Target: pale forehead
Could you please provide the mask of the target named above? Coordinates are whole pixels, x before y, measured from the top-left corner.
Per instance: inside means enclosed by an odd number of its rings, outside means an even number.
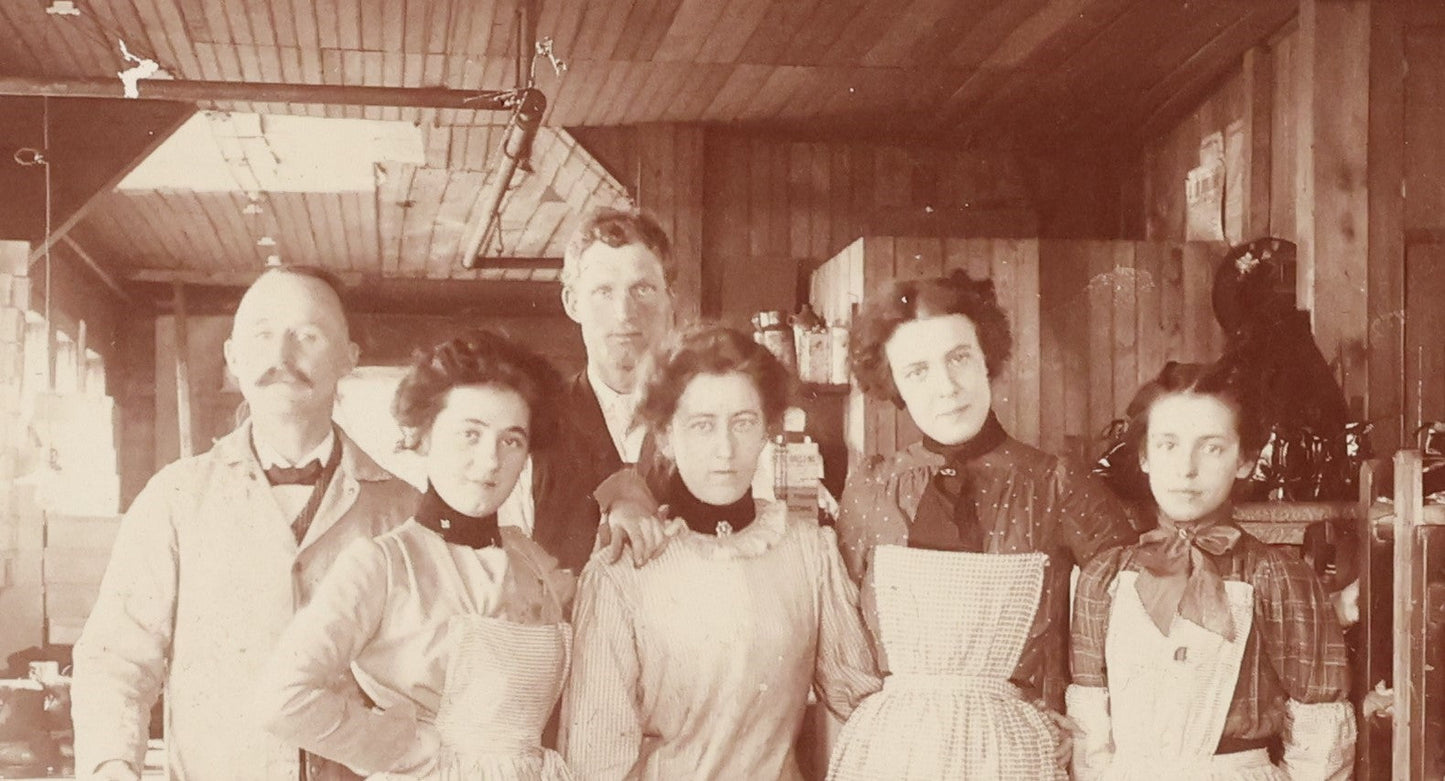
[[[900,365],[945,355],[961,347],[980,349],[976,326],[970,319],[960,314],[950,314],[907,321],[899,325],[884,346],[891,364]]]
[[[1236,438],[1238,432],[1235,412],[1228,404],[1214,396],[1189,393],[1172,393],[1156,399],[1150,407],[1148,419],[1148,430],[1151,435],[1173,435],[1183,438],[1196,438],[1213,437]]]
[[[752,379],[741,372],[730,372],[726,374],[699,374],[690,381],[679,399],[676,415],[684,417],[702,415],[730,416],[742,412],[761,412],[761,397]]]
[[[439,421],[460,422],[477,420],[492,428],[501,429],[516,428],[527,429],[530,421],[530,412],[527,403],[519,393],[512,389],[493,384],[478,385],[462,385],[451,388],[447,393],[437,417]]]
[[[601,241],[595,241],[578,255],[578,273],[580,278],[590,280],[630,278],[628,279],[653,278],[660,283],[664,276],[661,258],[654,252],[641,243],[630,243],[615,248]]]
[[[328,325],[346,329],[346,322],[341,303],[334,290],[323,281],[305,275],[286,273],[270,273],[262,276],[243,295],[236,312],[235,323],[240,324],[264,320],[277,320]]]

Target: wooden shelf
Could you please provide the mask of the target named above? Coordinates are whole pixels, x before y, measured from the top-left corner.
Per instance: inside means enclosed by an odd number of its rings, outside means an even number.
[[[1359,504],[1353,502],[1251,502],[1235,504],[1233,518],[1244,529],[1267,544],[1282,544],[1299,545],[1303,544],[1305,530],[1312,524],[1322,521],[1335,521],[1352,520],[1357,516]]]
[[[1370,508],[1370,518],[1373,525],[1393,525],[1395,512],[1393,503],[1376,501]],[[1422,525],[1445,525],[1445,504],[1432,503],[1422,505]]]

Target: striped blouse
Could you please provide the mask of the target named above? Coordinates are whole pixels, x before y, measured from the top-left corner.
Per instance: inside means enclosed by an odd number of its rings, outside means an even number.
[[[799,777],[792,747],[802,721],[810,688],[815,684],[825,705],[842,718],[880,685],[859,613],[857,592],[844,570],[833,531],[806,520],[789,518],[782,503],[761,504],[755,522],[726,538],[685,530],[660,557],[642,568],[593,560],[583,572],[574,613],[575,636],[572,673],[563,704],[562,749],[579,779],[775,779]]]

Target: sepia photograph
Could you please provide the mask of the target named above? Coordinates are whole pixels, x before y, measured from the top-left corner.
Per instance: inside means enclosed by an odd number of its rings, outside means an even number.
[[[1445,4],[1437,0],[0,0],[0,779],[254,781],[1445,781]]]

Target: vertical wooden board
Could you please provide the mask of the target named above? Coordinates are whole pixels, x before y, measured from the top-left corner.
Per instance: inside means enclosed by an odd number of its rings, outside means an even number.
[[[1113,419],[1122,416],[1126,405],[1138,388],[1138,352],[1137,321],[1138,305],[1136,297],[1137,273],[1135,262],[1135,245],[1131,241],[1112,242],[1114,268],[1113,279],[1113,363],[1111,369],[1113,381]]]
[[[750,265],[757,263],[759,258],[765,257],[770,249],[768,245],[769,234],[768,223],[772,215],[771,195],[772,191],[771,180],[774,174],[769,159],[767,142],[755,139],[746,142],[747,155],[748,211],[747,227],[749,239]]]
[[[808,300],[814,311],[821,317],[827,320],[835,309],[834,302],[837,291],[833,284],[838,259],[833,258],[818,265],[810,274]]]
[[[1301,276],[1309,282],[1311,303],[1316,339],[1327,360],[1338,364],[1339,379],[1352,408],[1360,406],[1366,394],[1364,347],[1360,324],[1368,322],[1368,229],[1369,65],[1370,11],[1368,5],[1315,2],[1301,5],[1302,45],[1314,52],[1305,59],[1307,78],[1308,144],[1302,145],[1299,221]]]
[[[1090,321],[1088,289],[1089,273],[1088,256],[1075,242],[1049,241],[1041,243],[1041,266],[1060,276],[1059,287],[1062,304],[1060,342],[1063,355],[1064,395],[1064,428],[1065,450],[1074,455],[1093,455],[1092,433],[1089,429],[1090,363],[1089,347]]]
[[[895,243],[895,277],[899,280],[935,277],[943,273],[943,248],[941,239],[924,237],[897,237]]]
[[[941,273],[946,275],[957,269],[968,270],[969,261],[967,239],[946,237],[942,241],[943,259]]]
[[[828,145],[829,171],[829,181],[827,215],[830,247],[841,248],[848,246],[863,235],[854,216],[854,199],[858,183],[850,148],[840,144]]]
[[[1297,60],[1296,54],[1299,34],[1297,28],[1276,41],[1272,51],[1273,69],[1270,130],[1270,145],[1272,152],[1270,162],[1270,228],[1272,235],[1297,242],[1295,216],[1296,192],[1295,174],[1298,142],[1297,130],[1299,107]]]
[[[1006,240],[976,240],[987,257],[991,269],[986,276],[992,280],[997,301],[1007,316],[1013,338],[1013,347],[1017,351],[1019,315],[1015,310],[1014,297],[1017,286],[1018,269],[1016,259],[1009,253]],[[1018,430],[1018,371],[1015,362],[1011,360],[1004,364],[1002,370],[992,382],[993,400],[993,409],[1005,429],[1012,433]]]
[[[830,152],[826,144],[812,142],[808,147],[809,169],[805,175],[809,197],[806,206],[808,225],[807,257],[826,258],[835,254],[842,246],[830,246]]]
[[[1088,258],[1088,282],[1087,287],[1089,322],[1088,372],[1089,376],[1089,415],[1086,429],[1090,450],[1096,449],[1098,434],[1115,415],[1115,405],[1113,395],[1113,371],[1114,361],[1113,320],[1114,252],[1113,242],[1091,241],[1083,243],[1082,249]]]
[[[1413,430],[1427,421],[1445,419],[1445,337],[1445,309],[1438,304],[1445,296],[1445,245],[1432,243],[1415,243],[1407,246],[1405,286],[1407,293],[1404,329],[1405,355],[1405,390],[1407,429]]]
[[[1164,256],[1161,260],[1160,285],[1161,335],[1164,346],[1164,361],[1191,361],[1184,331],[1186,321],[1184,275],[1184,250],[1182,244],[1172,243],[1166,246]]]
[[[876,148],[874,160],[875,170],[875,182],[873,204],[875,208],[889,209],[902,207],[908,205],[910,188],[909,177],[909,166],[907,150],[892,146],[885,146]]]
[[[1135,271],[1134,286],[1136,306],[1136,389],[1155,377],[1164,364],[1166,348],[1161,308],[1161,280],[1162,267],[1168,254],[1167,246],[1157,242],[1148,242],[1135,245]]]
[[[734,310],[735,288],[746,285],[747,279],[738,279],[747,272],[746,263],[738,261],[750,257],[749,217],[748,204],[750,193],[748,174],[749,157],[747,142],[734,137],[720,136],[708,140],[707,149],[704,206],[710,218],[704,222],[704,293],[717,299],[705,301],[704,313],[715,317]]]
[[[1404,270],[1405,192],[1407,172],[1414,173],[1405,163],[1407,110],[1414,95],[1406,82],[1405,64],[1410,56],[1399,4],[1381,4],[1372,7],[1369,153],[1369,247],[1367,356],[1369,382],[1365,418],[1378,421],[1372,434],[1372,446],[1381,453],[1398,449],[1405,442],[1403,391],[1403,354]],[[1438,30],[1435,37],[1436,51],[1442,42]]]
[[[850,306],[860,304],[869,291],[865,286],[865,259],[861,237],[849,245],[851,249],[847,255],[848,261],[846,268],[846,285],[849,292]]]
[[[1212,311],[1212,285],[1214,264],[1219,249],[1214,245],[1195,242],[1183,244],[1183,329],[1186,339],[1186,351],[1191,361],[1207,362],[1216,359],[1222,351],[1222,337]]]
[[[674,145],[676,209],[674,244],[675,255],[682,261],[685,272],[679,275],[678,287],[687,294],[690,303],[681,314],[690,319],[696,320],[700,313],[702,292],[701,273],[701,234],[704,215],[702,204],[702,184],[704,180],[704,129],[692,126],[676,126],[676,136]]]
[[[877,208],[878,190],[884,186],[879,174],[880,151],[878,147],[853,144],[848,147],[850,159],[852,163],[853,185],[851,208],[852,230],[859,236],[877,235],[875,213]]]
[[[1060,264],[1060,257],[1053,240],[1034,241],[1039,295],[1040,357],[1040,417],[1039,446],[1049,453],[1066,454],[1068,376],[1066,360],[1069,302],[1068,276]]]
[[[788,146],[781,143],[771,143],[768,150],[770,162],[771,185],[768,211],[769,219],[768,223],[769,263],[767,279],[773,280],[768,301],[769,306],[785,308],[789,312],[796,311],[798,303],[797,279],[797,255],[790,250],[790,226],[789,217],[793,204],[790,198],[788,179]]]
[[[993,244],[991,239],[966,239],[965,244],[968,261],[967,271],[970,277],[975,280],[991,279],[994,271],[993,258]]]
[[[870,398],[866,401],[865,451],[869,454],[888,454],[895,451],[897,443],[897,413],[891,402]],[[863,270],[865,295],[875,293],[896,276],[894,240],[890,237],[865,237],[862,244],[863,254]]]
[[[787,145],[787,182],[789,209],[789,256],[815,262],[821,259],[811,253],[811,225],[809,205],[815,201],[817,195],[811,191],[812,152],[811,145],[803,142],[794,142]]]
[[[1015,258],[1014,324],[1015,354],[1013,361],[1016,389],[1016,426],[1013,435],[1025,443],[1037,446],[1041,443],[1042,424],[1041,385],[1042,326],[1041,321],[1038,241],[1034,239],[1000,240],[1006,252]]]

